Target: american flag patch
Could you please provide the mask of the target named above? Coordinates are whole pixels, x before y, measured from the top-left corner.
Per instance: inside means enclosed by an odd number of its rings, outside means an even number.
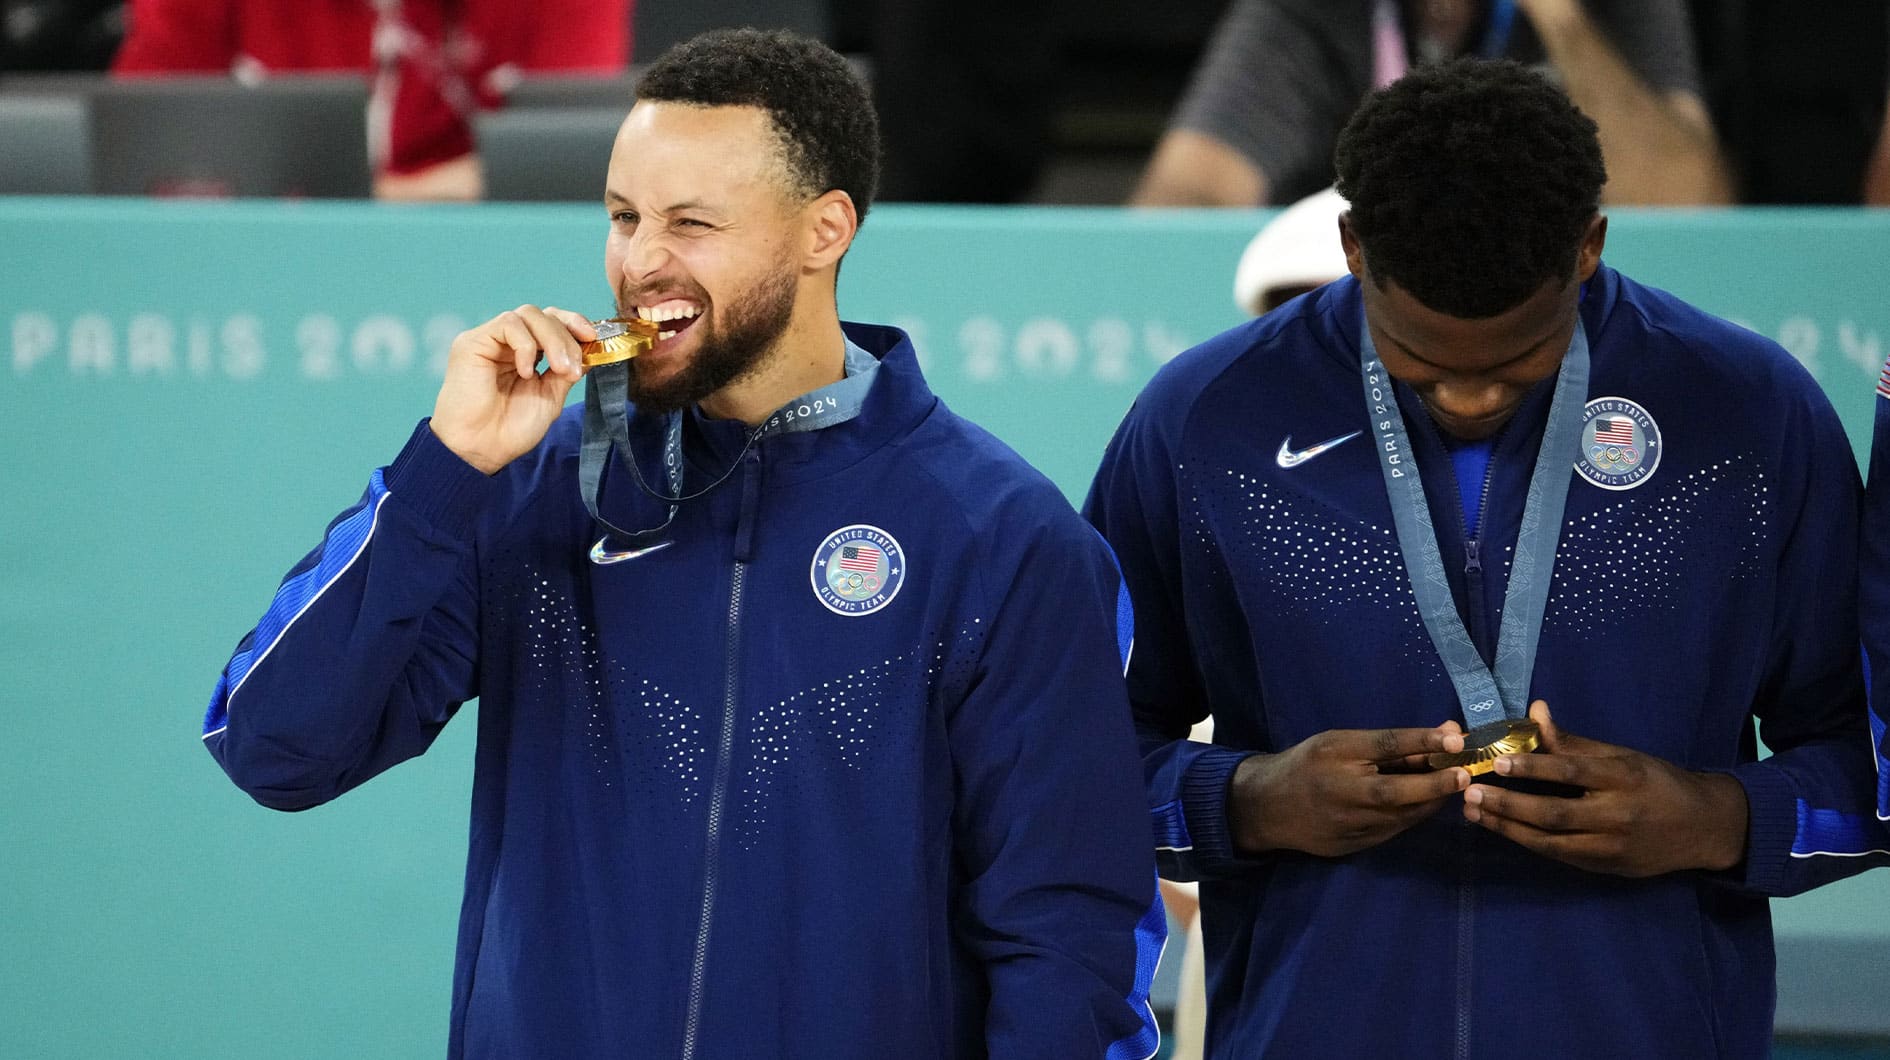
[[[877,573],[883,553],[876,548],[866,545],[846,545],[841,548],[837,565],[840,569],[866,573]]]
[[[1876,389],[1878,396],[1890,399],[1890,360],[1887,360],[1880,374]]]
[[[1601,418],[1596,421],[1597,425],[1595,440],[1597,444],[1631,446],[1634,442],[1634,431],[1633,422],[1627,419]]]

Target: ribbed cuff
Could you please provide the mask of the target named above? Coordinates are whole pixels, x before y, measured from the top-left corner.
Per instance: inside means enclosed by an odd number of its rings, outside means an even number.
[[[1237,854],[1231,837],[1226,810],[1229,785],[1238,766],[1255,752],[1214,747],[1195,755],[1183,776],[1181,797],[1188,830],[1192,840],[1194,857],[1208,867],[1222,867],[1249,860]]]
[[[396,503],[444,535],[456,539],[468,539],[496,488],[494,481],[447,448],[431,430],[430,420],[421,420],[404,448],[384,473],[383,480]]]
[[[1730,774],[1744,786],[1749,814],[1743,879],[1739,881],[1749,890],[1768,895],[1785,894],[1791,853],[1798,831],[1796,793],[1789,779],[1764,761],[1738,766]]]

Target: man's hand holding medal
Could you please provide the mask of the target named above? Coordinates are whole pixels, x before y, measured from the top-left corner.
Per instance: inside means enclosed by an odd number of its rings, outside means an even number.
[[[1465,738],[1455,721],[1435,727],[1368,730],[1332,730],[1317,734],[1278,754],[1249,756],[1235,771],[1228,798],[1229,824],[1236,848],[1247,855],[1279,850],[1293,850],[1329,857],[1343,856],[1379,844],[1436,813],[1450,797],[1470,786],[1471,774],[1461,767],[1428,771],[1427,756],[1463,752]]]
[[[1691,869],[1728,870],[1742,862],[1745,851],[1748,809],[1743,787],[1729,775],[1691,772],[1651,755],[1569,733],[1556,728],[1546,702],[1532,702],[1528,716],[1540,729],[1543,753],[1507,755],[1494,759],[1493,770],[1499,776],[1560,784],[1580,791],[1574,798],[1536,794],[1489,785],[1475,785],[1464,794],[1465,817],[1538,853],[1590,871],[1637,877]]]

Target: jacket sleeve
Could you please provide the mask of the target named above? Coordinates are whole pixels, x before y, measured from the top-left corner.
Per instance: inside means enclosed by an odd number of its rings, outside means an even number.
[[[987,631],[958,701],[945,711],[956,793],[953,818],[959,871],[965,883],[963,914],[954,918],[958,938],[983,964],[989,991],[986,1025],[988,1052],[993,1057],[1105,1057],[1111,1060],[1146,1060],[1160,1043],[1147,996],[1167,933],[1140,809],[1136,759],[1120,668],[1128,640],[1121,583],[1104,545],[1059,499],[1060,511],[1022,548],[1013,540],[994,541],[991,551],[1015,557],[979,563],[978,581],[1004,591],[984,593]]]
[[[1767,896],[1794,894],[1886,862],[1890,846],[1875,811],[1875,782],[1858,649],[1857,534],[1860,491],[1855,462],[1843,428],[1822,392],[1806,377],[1789,424],[1777,490],[1783,545],[1779,551],[1772,654],[1753,709],[1770,756],[1732,770],[1745,789],[1750,809],[1747,852],[1742,885]]]
[[[403,760],[424,752],[461,703],[474,696],[478,637],[476,577],[472,542],[475,522],[495,490],[494,482],[446,449],[423,421],[392,466],[375,471],[361,500],[330,523],[322,542],[288,573],[258,625],[242,638],[216,685],[204,722],[204,743],[236,784],[265,807],[302,810],[326,802]]]
[[[1135,728],[1142,755],[1149,818],[1160,871],[1165,878],[1184,881],[1241,875],[1263,861],[1236,853],[1227,824],[1226,794],[1236,767],[1252,753],[1186,739],[1191,727],[1210,713],[1185,603],[1180,540],[1177,444],[1143,402],[1137,402],[1111,441],[1085,505],[1085,513],[1116,552],[1134,608],[1135,627],[1139,632],[1127,672]]]
[[[1860,612],[1865,676],[1868,688],[1868,721],[1876,774],[1871,807],[1878,822],[1890,821],[1890,742],[1886,738],[1885,718],[1890,716],[1890,364],[1886,364],[1874,404],[1874,424],[1860,540]]]

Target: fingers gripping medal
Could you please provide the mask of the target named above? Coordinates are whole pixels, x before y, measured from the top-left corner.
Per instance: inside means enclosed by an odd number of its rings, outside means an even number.
[[[1501,720],[1472,729],[1464,737],[1464,750],[1456,753],[1435,753],[1427,756],[1427,763],[1432,770],[1454,767],[1461,767],[1474,776],[1492,772],[1497,758],[1505,755],[1530,753],[1537,749],[1541,740],[1537,722],[1526,720]]]
[[[592,368],[625,361],[650,351],[657,340],[658,328],[654,322],[633,318],[621,317],[592,322],[597,335],[596,340],[584,343],[581,349],[582,362],[585,367]]]

